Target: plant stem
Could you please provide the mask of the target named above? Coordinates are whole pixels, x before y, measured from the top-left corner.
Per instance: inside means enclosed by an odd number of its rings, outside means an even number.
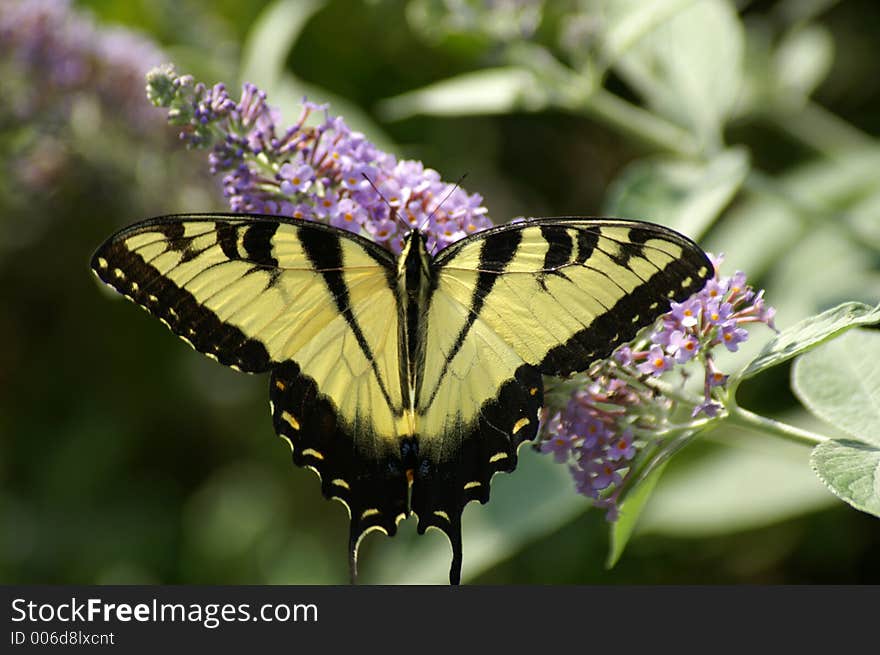
[[[639,382],[645,386],[661,393],[669,398],[688,405],[695,407],[702,401],[701,397],[695,396],[685,392],[678,387],[665,380],[654,377],[649,377],[642,380],[630,378],[630,382]]]
[[[752,169],[748,174],[744,183],[744,188],[753,193],[777,202],[794,215],[801,222],[803,230],[824,227],[833,222],[836,230],[856,247],[865,248],[865,237],[857,232],[853,227],[850,220],[838,210],[828,208],[824,208],[813,203],[796,197],[783,185],[770,176],[757,169]],[[796,234],[794,240],[802,239],[802,234]],[[786,249],[790,247],[790,243],[786,242],[782,247]]]
[[[832,159],[853,151],[870,149],[876,146],[876,141],[870,136],[814,101],[808,99],[798,111],[773,116],[777,126],[784,132],[810,147],[822,155]]]
[[[596,87],[589,95],[585,104],[576,108],[625,133],[635,137],[660,151],[673,153],[686,158],[692,158],[700,155],[700,147],[690,133],[676,125],[623,99],[601,87]]]
[[[769,434],[803,445],[814,446],[829,440],[827,436],[822,435],[787,424],[746,410],[736,405],[731,405],[728,409],[728,420],[735,425]]]

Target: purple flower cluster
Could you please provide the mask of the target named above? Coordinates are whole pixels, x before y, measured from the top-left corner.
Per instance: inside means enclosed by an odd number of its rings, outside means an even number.
[[[159,124],[153,111],[143,104],[143,75],[165,58],[159,48],[145,36],[123,28],[98,27],[87,14],[73,10],[69,0],[4,0],[0,5],[0,58],[7,87],[2,101],[9,104],[9,113],[20,120],[33,120],[34,115],[52,114],[65,123],[72,102],[82,93],[95,97],[108,114],[125,116],[127,129],[153,130]]]
[[[278,129],[279,115],[266,103],[266,94],[251,84],[245,84],[239,101],[231,99],[222,83],[210,88],[188,76],[178,76],[170,66],[153,70],[148,76],[148,94],[153,104],[169,108],[169,121],[181,128],[180,137],[191,147],[210,149],[209,161],[212,173],[222,175],[224,195],[233,211],[275,214],[324,222],[369,237],[395,253],[400,252],[406,231],[422,226],[431,249],[440,249],[464,236],[492,226],[480,196],[443,182],[438,173],[416,161],[398,161],[395,157],[376,148],[363,134],[350,130],[342,118],[329,115],[325,106],[305,101],[299,119],[287,129]]]
[[[618,360],[636,363],[636,369],[643,374],[658,376],[676,364],[685,364],[696,357],[701,361],[704,369],[703,402],[694,408],[692,416],[704,413],[710,417],[718,414],[722,407],[712,396],[713,388],[725,385],[728,377],[719,371],[715,364],[712,350],[722,344],[729,352],[737,352],[740,344],[748,338],[748,332],[742,325],[758,322],[763,323],[775,330],[775,309],[766,305],[762,291],[756,292],[747,285],[745,273],[738,271],[731,277],[719,277],[718,270],[723,260],[723,255],[712,259],[716,273],[701,291],[682,303],[672,303],[670,311],[662,317],[662,324],[650,334],[651,345],[648,350],[634,350],[627,346],[620,348],[615,356]]]
[[[703,369],[703,398],[691,406],[691,419],[702,413],[713,419],[724,409],[715,392],[724,386],[728,378],[716,365],[713,350],[721,346],[734,353],[749,336],[743,325],[760,322],[775,330],[774,320],[775,310],[764,303],[763,291],[757,292],[747,285],[745,275],[740,271],[729,277],[720,277],[718,271],[722,258],[712,258],[716,274],[701,291],[682,303],[674,303],[647,339],[618,348],[611,359],[601,363],[590,372],[585,386],[575,391],[565,406],[545,424],[541,452],[553,453],[557,461],[569,464],[578,491],[592,499],[595,505],[607,509],[609,521],[616,518],[619,493],[626,478],[634,469],[632,461],[646,445],[656,441],[659,430],[663,429],[673,411],[682,401],[656,393],[649,380],[677,368],[682,371],[691,362],[699,362]]]
[[[595,506],[607,509],[608,520],[615,520],[617,515],[616,503],[619,486],[637,451],[634,432],[645,407],[654,401],[650,390],[632,385],[614,375],[610,368],[594,375],[585,387],[574,392],[565,407],[554,415],[544,428],[544,439],[539,445],[541,452],[553,454],[557,462],[568,464],[578,492],[592,499]]]

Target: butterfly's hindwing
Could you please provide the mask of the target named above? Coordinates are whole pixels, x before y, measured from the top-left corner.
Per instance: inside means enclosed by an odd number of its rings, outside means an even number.
[[[372,529],[379,529],[389,535],[395,534],[397,523],[408,515],[407,499],[408,483],[399,443],[379,435],[366,414],[352,423],[343,421],[336,406],[320,389],[314,380],[303,374],[295,363],[289,362],[274,368],[270,382],[270,398],[275,432],[289,443],[296,465],[312,468],[320,475],[323,496],[341,500],[349,510],[354,551],[361,536]]]
[[[538,369],[522,364],[511,377],[494,390],[495,395],[482,403],[476,415],[467,421],[451,410],[440,435],[424,432],[419,439],[419,464],[415,471],[410,508],[419,517],[418,530],[422,534],[428,527],[435,527],[447,534],[453,549],[453,561],[450,570],[450,582],[459,582],[462,555],[461,532],[461,515],[465,506],[473,500],[485,503],[489,501],[491,480],[495,472],[512,472],[517,464],[519,444],[534,439],[538,430],[543,402],[543,382]],[[424,423],[426,431],[430,424]]]

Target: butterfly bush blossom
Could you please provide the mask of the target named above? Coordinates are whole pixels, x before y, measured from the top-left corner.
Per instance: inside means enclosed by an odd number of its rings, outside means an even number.
[[[155,105],[169,108],[169,121],[180,128],[180,138],[190,147],[209,149],[210,172],[222,176],[223,191],[232,211],[280,215],[319,221],[366,236],[395,253],[400,253],[407,229],[421,227],[427,238],[429,249],[441,248],[457,240],[492,225],[481,197],[442,181],[438,173],[416,161],[399,160],[375,147],[360,133],[351,130],[341,117],[331,115],[325,106],[303,100],[302,113],[292,126],[279,130],[279,114],[267,104],[266,94],[251,84],[244,84],[240,100],[233,100],[222,83],[209,87],[166,66],[152,70],[148,76],[147,95]],[[403,221],[395,220],[389,205]],[[319,122],[309,121],[319,115]]]
[[[734,353],[749,336],[743,325],[762,322],[774,330],[775,309],[765,304],[763,291],[755,292],[746,282],[745,274],[738,271],[732,276],[720,276],[718,271],[722,258],[712,258],[716,273],[701,291],[682,303],[672,303],[670,311],[663,315],[649,337],[617,349],[612,357],[592,368],[567,400],[544,424],[539,449],[569,466],[578,492],[592,499],[595,506],[606,509],[608,521],[617,519],[620,494],[637,470],[636,459],[641,456],[646,461],[661,454],[671,435],[697,426],[693,422],[678,429],[671,424],[673,417],[688,409],[692,421],[715,418],[725,411],[719,399],[728,377],[716,365],[716,352],[721,347]],[[695,365],[702,369],[701,395],[693,399],[675,387],[660,386],[658,377],[677,370],[686,380]]]
[[[190,147],[208,149],[211,172],[222,176],[224,194],[233,211],[266,213],[315,220],[364,235],[399,254],[405,230],[422,226],[430,248],[441,248],[464,236],[492,226],[480,196],[441,181],[438,173],[416,161],[401,161],[377,148],[320,105],[305,101],[299,118],[289,129],[278,129],[279,115],[266,103],[266,94],[251,84],[245,84],[239,101],[233,100],[222,83],[209,88],[167,66],[155,69],[148,75],[147,93],[152,103],[169,109],[169,121],[180,128],[180,139]],[[763,294],[749,287],[742,272],[724,278],[718,274],[721,258],[713,259],[716,274],[699,293],[682,303],[673,303],[649,337],[624,346],[583,375],[549,391],[538,449],[570,467],[578,491],[606,510],[609,521],[617,519],[619,495],[642,461],[661,454],[675,428],[670,422],[685,406],[691,417],[685,429],[720,415],[725,409],[719,399],[727,378],[716,365],[714,352],[721,347],[735,352],[748,335],[743,325],[760,322],[773,328],[774,309],[765,305]],[[696,363],[702,368],[702,393],[691,402],[670,385],[660,386],[660,376],[678,369],[685,377]],[[406,227],[393,220],[389,205],[398,213]],[[316,113],[324,116],[317,124],[308,122]]]
[[[97,149],[78,148],[76,133],[82,134],[83,116],[95,122],[101,116],[103,133],[118,139],[154,139],[162,130],[161,114],[143,102],[143,75],[166,58],[156,44],[140,33],[125,28],[98,24],[88,12],[76,10],[68,0],[0,0],[0,76],[4,92],[0,94],[0,137],[7,149],[7,156],[0,161],[0,175],[9,189],[14,191],[14,203],[21,208],[52,195],[77,157],[92,157]]]
[[[0,110],[17,120],[33,121],[35,116],[50,114],[66,126],[72,105],[84,96],[92,97],[108,114],[125,115],[127,127],[146,132],[154,131],[160,124],[153,109],[143,104],[143,75],[166,58],[159,47],[144,35],[122,27],[99,26],[87,12],[76,11],[68,0],[1,0],[0,5],[0,65],[7,90],[0,101]]]

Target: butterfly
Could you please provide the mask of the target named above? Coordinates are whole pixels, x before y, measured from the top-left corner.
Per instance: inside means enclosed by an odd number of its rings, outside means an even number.
[[[416,229],[406,234],[399,256],[361,236],[323,224],[278,216],[235,214],[169,215],[137,223],[114,234],[95,252],[90,265],[101,281],[149,311],[194,349],[221,363],[246,373],[268,373],[273,428],[290,446],[294,463],[318,472],[323,496],[343,502],[350,514],[349,565],[355,579],[359,541],[372,530],[394,535],[400,521],[415,513],[418,533],[438,527],[452,545],[451,584],[459,583],[462,563],[461,515],[469,501],[488,502],[493,473],[515,470],[519,445],[537,438],[543,404],[543,376],[571,375],[606,357],[677,302],[701,290],[714,269],[703,251],[689,239],[667,228],[633,220],[572,217],[528,219],[472,234],[432,254],[425,235]]]

